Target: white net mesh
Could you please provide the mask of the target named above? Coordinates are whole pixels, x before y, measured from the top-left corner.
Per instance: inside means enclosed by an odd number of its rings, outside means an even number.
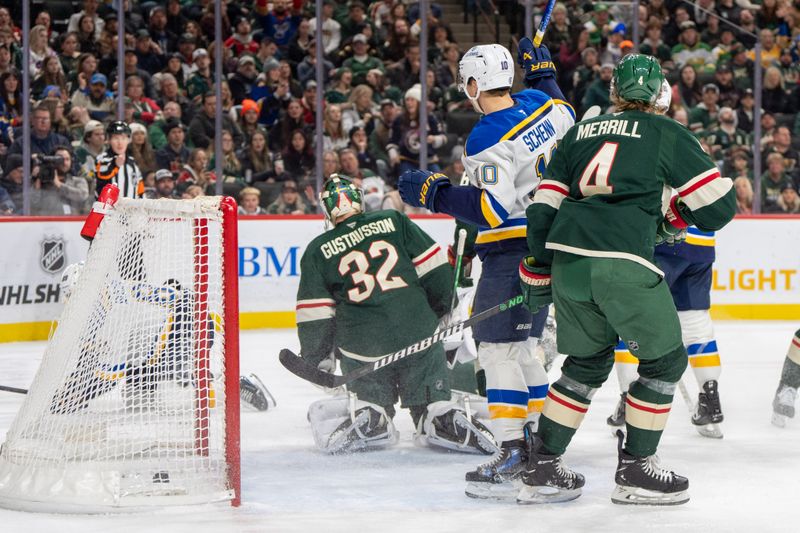
[[[116,208],[106,215],[48,346],[35,379],[0,451],[0,504],[16,507],[46,507],[62,510],[206,502],[232,498],[225,458],[225,387],[222,218],[217,197],[186,201],[120,200]]]

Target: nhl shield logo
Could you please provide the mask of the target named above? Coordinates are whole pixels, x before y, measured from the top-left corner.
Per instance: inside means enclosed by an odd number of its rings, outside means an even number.
[[[633,352],[638,351],[639,347],[638,343],[634,340],[629,340],[627,344],[630,351]]]
[[[41,244],[42,248],[42,252],[40,261],[40,265],[45,272],[52,274],[59,272],[66,266],[65,245],[63,237],[56,237],[54,238],[46,238]]]

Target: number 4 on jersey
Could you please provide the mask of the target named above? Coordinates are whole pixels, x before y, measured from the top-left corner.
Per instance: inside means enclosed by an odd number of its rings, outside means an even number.
[[[597,194],[611,194],[614,190],[609,180],[609,176],[615,157],[618,147],[618,143],[606,141],[587,165],[582,174],[579,183],[579,188],[583,197],[587,197]]]

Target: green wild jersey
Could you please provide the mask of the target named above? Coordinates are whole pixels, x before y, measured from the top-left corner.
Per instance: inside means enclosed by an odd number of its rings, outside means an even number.
[[[350,217],[316,238],[308,245],[301,260],[301,275],[296,304],[298,332],[303,357],[316,365],[338,347],[344,355],[356,359],[381,356],[401,349],[433,333],[440,317],[448,312],[452,293],[453,273],[443,248],[406,216],[394,210],[384,210]]]
[[[527,208],[529,249],[538,263],[551,264],[554,249],[585,256],[625,258],[662,273],[653,263],[654,243],[657,226],[661,221],[672,186],[691,212],[692,221],[700,230],[713,231],[725,225],[735,214],[735,197],[730,178],[721,178],[715,165],[688,129],[667,117],[636,111],[627,111],[600,116],[577,124],[570,129],[560,143],[535,194],[534,203]]]

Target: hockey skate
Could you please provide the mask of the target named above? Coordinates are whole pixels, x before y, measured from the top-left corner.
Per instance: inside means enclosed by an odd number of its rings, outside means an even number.
[[[721,409],[719,394],[718,389],[718,384],[716,380],[709,380],[703,384],[703,392],[699,392],[698,402],[691,420],[695,426],[699,434],[705,437],[719,439],[723,438],[723,434],[719,425],[724,419]]]
[[[626,453],[623,448],[624,435],[622,431],[617,431],[619,460],[615,478],[617,485],[611,496],[612,502],[616,504],[631,505],[677,505],[685,503],[689,500],[688,489],[689,483],[687,478],[661,468],[657,456],[639,457]]]
[[[625,422],[625,409],[627,394],[627,392],[623,392],[620,394],[620,398],[612,415],[607,418],[607,424],[615,428],[617,427],[624,426]]]
[[[251,407],[258,411],[266,411],[270,408],[276,406],[276,402],[274,398],[258,377],[254,373],[247,376],[240,376],[240,397],[243,406]]]
[[[474,471],[468,472],[465,477],[467,484],[465,491],[466,495],[473,498],[484,499],[511,500],[517,496],[522,486],[521,476],[525,469],[527,458],[524,440],[520,439],[503,443],[498,454],[490,461],[477,467]]]
[[[779,387],[773,400],[773,407],[772,424],[777,427],[785,428],[787,418],[793,418],[795,414],[795,403],[797,396],[797,389],[781,384]]]
[[[534,504],[563,502],[577,499],[581,494],[581,489],[585,483],[584,476],[571,470],[562,463],[562,455],[549,455],[542,453],[543,442],[536,434],[528,432],[526,427],[526,438],[528,449],[528,459],[526,470],[522,475],[523,485],[517,497],[517,504]]]

